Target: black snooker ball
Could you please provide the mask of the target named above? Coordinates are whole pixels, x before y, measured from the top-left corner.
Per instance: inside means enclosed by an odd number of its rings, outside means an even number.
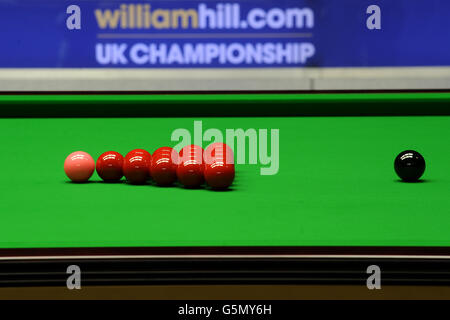
[[[404,181],[411,182],[417,181],[423,174],[425,170],[425,160],[420,153],[413,150],[407,150],[402,152],[395,158],[394,165],[395,171],[400,178]]]

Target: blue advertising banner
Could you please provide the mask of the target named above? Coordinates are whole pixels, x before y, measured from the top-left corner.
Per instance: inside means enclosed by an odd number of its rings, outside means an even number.
[[[0,68],[231,68],[301,67],[450,66],[450,1],[444,0],[244,0],[237,1],[195,0],[110,1],[88,0],[0,0]]]

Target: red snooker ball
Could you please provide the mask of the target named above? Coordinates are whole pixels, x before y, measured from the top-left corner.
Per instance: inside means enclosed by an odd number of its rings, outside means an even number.
[[[136,149],[129,152],[126,156],[123,163],[123,173],[128,183],[133,184],[145,184],[150,177],[150,166],[152,157],[150,153],[145,150],[141,149]]]
[[[234,155],[232,149],[228,145],[221,143],[214,143],[206,148],[205,153],[205,166],[204,175],[207,185],[214,189],[225,189],[229,187],[233,183],[235,176]]]
[[[123,174],[123,164],[124,160],[123,156],[119,153],[114,151],[109,151],[102,154],[97,160],[96,165],[96,169],[97,173],[100,177],[102,179],[106,182],[117,182],[122,178]]]
[[[205,149],[204,154],[204,158],[206,165],[215,161],[215,159],[220,159],[224,160],[228,164],[234,164],[234,153],[230,146],[224,143],[218,142],[210,145]]]
[[[214,189],[225,189],[229,187],[233,183],[235,176],[235,169],[234,164],[227,164],[222,161],[216,161],[210,164],[206,164],[204,174],[207,185]]]
[[[168,147],[161,147],[154,152],[152,156],[150,171],[152,178],[158,185],[163,186],[167,186],[173,184],[177,179],[177,168],[179,160],[178,154],[175,149]]]
[[[203,184],[204,180],[204,171],[203,150],[200,146],[194,145],[188,145],[181,150],[179,154],[180,158],[179,160],[180,162],[177,168],[177,177],[180,183],[187,188],[198,188]]]

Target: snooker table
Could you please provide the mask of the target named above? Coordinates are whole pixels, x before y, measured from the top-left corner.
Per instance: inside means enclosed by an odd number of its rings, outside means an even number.
[[[332,92],[310,93],[289,92],[229,93],[28,93],[5,93],[0,95],[0,133],[2,144],[0,194],[0,285],[4,287],[27,286],[65,286],[67,265],[75,264],[81,266],[83,285],[278,284],[351,284],[365,286],[368,266],[375,264],[381,267],[383,283],[450,285],[450,92]],[[274,175],[260,175],[261,164],[236,164],[236,180],[228,192],[216,192],[204,188],[189,190],[178,187],[161,188],[154,185],[133,186],[126,183],[103,184],[95,172],[88,184],[70,183],[63,170],[64,159],[71,151],[82,150],[90,153],[95,160],[103,151],[114,150],[125,155],[131,149],[144,148],[152,152],[160,146],[175,145],[169,140],[174,129],[185,128],[191,131],[196,120],[201,120],[203,128],[279,129],[279,172]],[[420,183],[403,183],[396,177],[393,167],[394,157],[404,149],[416,149],[424,155],[428,166]]]

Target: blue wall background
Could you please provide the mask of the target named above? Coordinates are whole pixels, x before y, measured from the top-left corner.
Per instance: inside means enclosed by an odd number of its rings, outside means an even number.
[[[107,65],[107,67],[147,68],[172,67],[220,68],[235,67],[249,68],[256,67],[319,67],[450,66],[450,0],[444,0],[269,0],[217,1],[213,0],[197,1],[171,1],[167,0],[143,1],[49,0],[45,1],[27,0],[0,0],[0,68],[65,68],[82,67],[93,68],[104,67],[95,60],[95,45],[112,41],[97,38],[99,31],[93,10],[100,8],[115,8],[122,3],[150,3],[153,8],[186,8],[195,7],[201,2],[213,6],[217,3],[240,3],[243,16],[250,8],[275,8],[308,7],[314,10],[315,18],[314,29],[306,30],[281,29],[273,30],[266,28],[258,30],[184,30],[180,29],[164,30],[164,33],[215,33],[238,34],[242,32],[258,34],[263,33],[286,34],[282,39],[277,36],[264,38],[264,41],[285,43],[300,41],[307,41],[313,43],[316,49],[315,55],[304,64],[268,64],[264,65],[248,64],[235,65],[214,63],[210,64],[184,65]],[[238,37],[233,39],[203,39],[113,40],[131,45],[137,42],[156,43],[214,42],[221,43],[251,43],[262,42],[261,38],[248,38],[242,39]],[[82,30],[70,31],[66,28],[66,8],[72,4],[80,5],[82,12]],[[382,30],[367,30],[366,25],[366,8],[373,4],[380,6],[382,11]],[[306,39],[296,39],[295,32],[311,32],[313,37]],[[158,33],[162,30],[146,30],[116,31],[138,33]]]

